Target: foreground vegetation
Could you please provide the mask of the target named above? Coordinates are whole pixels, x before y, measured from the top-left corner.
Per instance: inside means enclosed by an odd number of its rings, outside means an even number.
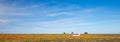
[[[70,34],[0,34],[0,42],[120,42],[120,34],[82,34],[79,36],[73,36]]]

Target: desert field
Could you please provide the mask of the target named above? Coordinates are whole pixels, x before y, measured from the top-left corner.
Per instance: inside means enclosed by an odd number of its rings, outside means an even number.
[[[0,34],[0,42],[120,42],[120,34],[81,34],[78,36],[74,36],[70,34]]]

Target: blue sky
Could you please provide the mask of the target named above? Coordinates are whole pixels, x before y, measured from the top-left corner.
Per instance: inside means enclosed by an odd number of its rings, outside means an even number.
[[[0,0],[0,33],[62,33],[64,32],[69,33],[73,32],[78,33],[82,33],[86,32],[93,33],[120,33],[120,5],[119,0]]]

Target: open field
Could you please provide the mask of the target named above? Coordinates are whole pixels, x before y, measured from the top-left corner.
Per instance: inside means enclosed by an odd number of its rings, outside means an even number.
[[[120,42],[120,34],[82,34],[79,36],[73,36],[70,34],[0,34],[0,42]]]

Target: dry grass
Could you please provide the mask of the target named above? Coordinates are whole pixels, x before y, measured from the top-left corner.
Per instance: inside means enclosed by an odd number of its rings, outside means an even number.
[[[61,42],[104,42],[102,41],[109,42],[120,42],[120,34],[83,34],[79,36],[77,36],[75,37],[69,34],[0,34],[0,42],[56,42],[54,41]]]

